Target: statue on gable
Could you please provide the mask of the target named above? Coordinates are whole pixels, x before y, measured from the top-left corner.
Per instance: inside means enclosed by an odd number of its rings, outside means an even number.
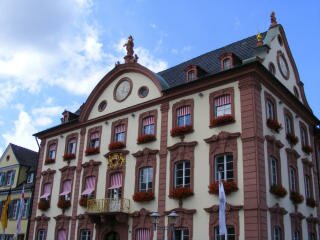
[[[127,55],[123,58],[125,59],[125,63],[137,62],[138,58],[137,55],[134,55],[134,49],[133,51],[134,44],[133,40],[134,40],[132,36],[131,35],[128,37],[128,41],[122,46],[125,47],[126,47]]]

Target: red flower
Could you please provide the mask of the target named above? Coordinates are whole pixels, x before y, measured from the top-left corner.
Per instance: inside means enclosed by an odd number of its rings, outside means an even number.
[[[287,133],[286,136],[286,138],[291,145],[296,145],[297,144],[299,140],[298,137],[293,134]]]
[[[100,152],[99,148],[89,147],[85,150],[85,153],[87,156],[90,155],[98,154]]]
[[[307,145],[303,145],[302,148],[302,150],[307,154],[313,153],[312,152],[313,150],[311,146],[306,144]]]
[[[51,164],[55,162],[55,159],[48,158],[45,160],[45,164]]]
[[[174,189],[170,191],[169,197],[171,198],[180,199],[186,198],[193,195],[193,191],[189,188],[187,187],[184,187],[180,188],[174,188]]]
[[[235,121],[233,116],[231,114],[227,114],[229,115],[226,115],[215,117],[211,120],[211,125],[209,126],[213,127],[220,126],[225,124],[234,122]]]
[[[152,192],[135,192],[133,196],[133,200],[137,202],[143,202],[150,201],[154,199],[154,193]]]
[[[88,198],[89,197],[85,196],[82,195],[79,201],[79,205],[83,207],[87,207],[87,204]]]
[[[142,135],[138,137],[137,142],[139,144],[141,144],[149,142],[155,141],[156,139],[155,135],[151,134],[144,134],[146,135]]]
[[[178,126],[172,129],[171,130],[171,136],[176,137],[174,136],[179,136],[187,134],[192,132],[193,130],[193,129],[192,125],[187,125],[185,126]]]
[[[316,207],[317,206],[317,202],[312,198],[307,198],[306,201],[307,206],[311,207],[312,208]]]
[[[64,210],[69,208],[71,206],[71,202],[70,200],[66,200],[65,197],[66,196],[61,196],[59,199],[59,200],[57,204],[58,207]]]
[[[75,154],[71,153],[66,153],[63,155],[63,159],[66,160],[70,160],[75,158],[76,157]]]
[[[269,119],[271,118],[267,119],[267,126],[271,129],[278,133],[280,133],[278,132],[282,129],[282,125],[275,119]]]
[[[278,185],[273,185],[271,186],[269,191],[273,194],[277,196],[278,197],[282,198],[286,196],[287,192],[287,190],[280,184],[276,184]]]
[[[233,181],[222,181],[223,183],[225,194],[227,195],[238,190],[237,184]],[[219,183],[220,182],[216,181],[215,182],[209,185],[209,193],[218,195],[219,193]]]
[[[291,201],[295,204],[299,204],[303,202],[304,198],[300,193],[292,191],[291,193],[290,191],[290,197]]]
[[[109,145],[109,150],[112,150],[125,148],[125,144],[123,142],[119,141],[114,141],[116,142],[111,142]]]
[[[42,200],[42,197],[38,203],[38,209],[41,209],[39,210],[45,211],[50,208],[50,204],[49,200],[43,199]]]

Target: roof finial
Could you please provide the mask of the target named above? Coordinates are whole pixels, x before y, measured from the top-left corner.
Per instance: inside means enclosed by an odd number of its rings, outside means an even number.
[[[262,46],[263,44],[262,38],[263,40],[263,38],[261,34],[260,33],[259,31],[257,35],[256,34],[256,39],[257,41],[256,46]]]
[[[271,21],[270,28],[271,28],[277,25],[278,24],[276,18],[275,13],[273,10],[270,16]]]
[[[133,51],[134,44],[133,40],[134,40],[132,36],[131,35],[128,37],[128,41],[122,46],[125,47],[126,47],[127,55],[123,58],[125,59],[125,63],[129,63],[138,61],[137,60],[137,57],[134,56],[134,49]]]

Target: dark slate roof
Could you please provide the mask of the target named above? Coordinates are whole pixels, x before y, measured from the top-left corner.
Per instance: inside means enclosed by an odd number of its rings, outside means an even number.
[[[186,76],[185,69],[190,65],[196,65],[205,71],[209,75],[217,73],[221,71],[220,65],[220,61],[219,56],[225,53],[232,53],[239,57],[241,61],[242,60],[249,59],[256,56],[256,35],[246,38],[223,47],[204,54],[177,65],[173,67],[163,71],[157,73],[164,78],[168,84],[170,88],[186,83]],[[261,34],[264,39],[267,32]]]
[[[29,167],[34,168],[37,166],[38,157],[38,153],[34,151],[18,146],[14,144],[10,143],[10,145],[15,156],[17,160],[21,165]]]

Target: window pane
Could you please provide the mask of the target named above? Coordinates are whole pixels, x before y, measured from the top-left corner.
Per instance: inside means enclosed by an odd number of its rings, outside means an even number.
[[[139,176],[139,191],[143,192],[147,191],[152,190],[153,172],[153,168],[151,167],[148,167],[140,169]]]

